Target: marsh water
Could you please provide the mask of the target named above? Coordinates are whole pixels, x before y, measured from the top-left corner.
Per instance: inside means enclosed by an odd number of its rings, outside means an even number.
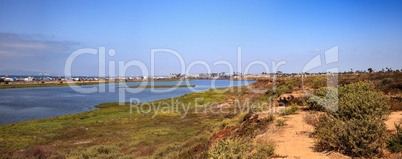
[[[119,102],[119,97],[122,94],[118,87],[122,86],[122,84],[116,83],[117,84],[94,85],[89,85],[74,88],[95,88],[99,90],[105,89],[105,91],[97,91],[93,93],[86,93],[78,92],[71,87],[50,87],[28,88],[4,89],[0,89],[0,125],[30,120],[54,117],[63,115],[79,113],[81,112],[95,110],[94,106],[102,103],[113,102]],[[129,102],[131,97],[139,100],[139,102],[147,102],[181,96],[185,94],[209,89],[214,88],[221,88],[225,87],[245,85],[253,83],[255,81],[240,81],[218,80],[193,80],[188,81],[190,85],[195,85],[195,87],[189,88],[166,88],[148,89],[124,91],[124,101]],[[176,85],[180,81],[169,81],[167,82],[154,82],[153,85]],[[125,85],[130,86],[140,85],[140,82],[136,83],[125,83]],[[182,82],[181,84],[186,84],[186,82]],[[171,89],[171,91],[166,90]]]

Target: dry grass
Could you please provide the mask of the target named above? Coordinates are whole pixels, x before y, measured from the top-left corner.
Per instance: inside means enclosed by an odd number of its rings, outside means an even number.
[[[323,114],[322,112],[312,111],[310,111],[310,112],[304,115],[303,117],[303,121],[310,125],[314,126],[315,128],[318,125],[320,118]]]
[[[20,155],[15,157],[17,158],[31,158],[40,159],[49,158],[55,151],[54,147],[53,146],[45,145],[34,145],[36,146],[32,146],[27,149],[23,151],[21,152],[23,153],[19,154]]]
[[[136,152],[137,150],[136,156],[139,157],[149,156],[156,151],[157,147],[156,146],[152,146],[152,145],[150,146],[138,146]]]

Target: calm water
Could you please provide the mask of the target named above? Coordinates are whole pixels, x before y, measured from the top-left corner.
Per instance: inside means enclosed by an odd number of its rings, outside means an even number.
[[[52,87],[32,88],[10,89],[0,89],[0,125],[36,119],[46,118],[78,113],[86,111],[94,110],[93,106],[103,103],[119,101],[119,92],[117,88],[114,92],[109,92],[109,88],[114,88],[119,86],[119,84],[111,84],[107,85],[104,85],[107,91],[102,93],[98,92],[94,93],[79,93],[69,87]],[[140,100],[140,102],[147,102],[181,96],[185,94],[194,92],[189,88],[177,88],[172,91],[163,93],[153,92],[149,89],[145,89],[137,93],[125,92],[125,101],[129,101],[132,98],[136,98]],[[230,87],[230,80],[217,80],[213,82],[212,80],[195,80],[188,83],[197,86],[192,88],[199,91],[211,89],[211,83],[215,83],[215,88]],[[255,81],[233,81],[233,86],[249,84],[253,83]],[[178,83],[177,81],[172,81],[168,82],[155,82],[155,85],[174,85]],[[99,85],[90,85],[88,86],[81,86],[84,88],[99,87]],[[140,83],[127,83],[128,86],[140,85]],[[155,90],[165,90],[171,88],[159,88]]]

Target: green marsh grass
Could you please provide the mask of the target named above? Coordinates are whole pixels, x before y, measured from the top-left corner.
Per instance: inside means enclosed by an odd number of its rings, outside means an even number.
[[[186,104],[190,103],[190,109],[188,114],[183,118],[183,114],[179,113],[158,113],[155,117],[153,112],[147,113],[140,113],[134,110],[131,115],[129,111],[129,102],[122,105],[118,103],[109,103],[101,104],[102,109],[94,110],[77,114],[67,115],[51,118],[27,121],[0,126],[0,158],[17,157],[22,155],[22,158],[26,157],[30,157],[27,151],[14,151],[24,149],[40,152],[34,154],[44,154],[40,146],[50,146],[55,151],[51,152],[51,157],[68,158],[88,158],[95,157],[118,158],[131,156],[137,158],[150,158],[182,156],[192,156],[194,152],[193,148],[201,143],[208,141],[213,135],[219,131],[229,127],[233,127],[240,124],[241,120],[236,118],[237,114],[233,115],[226,115],[200,112],[195,113],[195,98],[203,98],[204,103],[219,103],[223,102],[228,98],[233,98],[240,94],[236,92],[232,93],[218,93],[213,90],[209,90],[200,92],[192,93],[173,99]],[[152,102],[151,103],[157,104],[163,102],[170,102],[171,98]]]

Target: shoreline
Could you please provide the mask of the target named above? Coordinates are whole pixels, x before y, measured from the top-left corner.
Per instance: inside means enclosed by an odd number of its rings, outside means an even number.
[[[67,87],[70,85],[67,83],[46,83],[42,84],[0,84],[0,89],[6,89],[23,88],[29,88],[48,87]],[[133,81],[115,82],[75,82],[74,84],[78,86],[95,85],[109,84],[122,83],[129,83],[148,82],[165,82],[176,81],[180,81],[182,80],[178,80],[145,80],[141,81]],[[187,80],[190,81],[194,79],[192,79],[188,80],[188,79],[182,81],[186,81]]]
[[[220,80],[239,81],[253,81],[262,80],[266,78],[258,79],[252,78],[254,79],[182,79],[184,80],[178,79],[174,79],[154,80],[147,80],[137,81],[133,81],[113,82],[115,81],[109,82],[104,81],[94,82],[74,82],[77,86],[96,85],[106,84],[125,83],[129,83],[148,82],[161,82],[180,81],[184,81],[203,80]],[[49,87],[67,87],[70,85],[67,83],[48,83],[22,84],[1,84],[0,82],[0,89],[6,89],[25,88],[30,88]]]
[[[64,116],[80,114],[82,113],[94,111],[101,109],[103,109],[103,107],[96,107],[98,106],[106,104],[111,104],[118,103],[120,102],[104,102],[106,103],[102,103],[94,105],[88,107],[90,110],[85,111],[77,113],[67,114],[58,116],[43,118],[34,119],[4,124],[0,124],[0,127],[6,125],[10,124],[14,124],[23,122],[27,122],[36,120],[49,119],[56,118]],[[145,102],[142,103],[149,103],[161,101],[165,100],[169,100],[183,97],[189,94],[196,93],[196,94],[201,92],[206,91],[213,90],[213,88],[209,88],[211,89],[201,90],[196,92],[192,92],[184,94],[180,96],[167,98],[165,99],[159,99],[151,101]],[[177,85],[155,85],[154,89],[155,88],[182,88],[194,87],[197,85],[180,85],[177,87],[175,86]],[[130,88],[134,89],[137,88],[153,88],[148,86],[150,86],[151,85],[146,85],[146,87],[140,87],[143,85],[140,85],[136,86],[127,87]],[[225,89],[235,87],[240,87],[245,86],[253,84],[251,83],[250,83],[246,85],[226,87],[218,88],[216,89]],[[179,80],[156,80],[153,82],[160,82],[177,81],[181,81]],[[90,83],[91,85],[95,85],[99,83]],[[116,84],[114,83],[101,83],[104,84]],[[31,88],[41,88],[39,87],[28,87]],[[134,82],[125,82],[128,83],[136,83]],[[67,86],[59,86],[62,87],[67,87],[68,85],[66,84]],[[135,81],[138,82],[144,82],[142,81]],[[120,87],[115,87],[119,89]],[[150,82],[151,82],[151,80],[147,81]],[[116,83],[120,83],[122,82],[118,82]],[[126,87],[121,87],[123,88],[125,88]],[[257,81],[252,82],[254,83],[255,82]]]
[[[159,135],[166,136],[160,141],[165,145],[170,145],[172,141],[176,141],[180,138],[192,139],[192,142],[200,143],[199,136],[194,136],[194,134],[203,133],[206,139],[217,132],[221,130],[220,126],[213,128],[213,130],[204,129],[211,124],[216,124],[220,125],[223,122],[221,116],[211,116],[211,118],[203,118],[201,114],[197,114],[191,109],[196,109],[196,103],[193,102],[195,98],[203,98],[206,103],[221,103],[232,96],[240,93],[236,92],[228,92],[223,94],[215,92],[213,89],[204,90],[185,94],[181,96],[147,102],[143,103],[156,104],[171,101],[172,99],[184,103],[191,113],[187,114],[183,121],[182,114],[178,113],[160,113],[156,116],[152,113],[139,113],[136,111],[130,112],[130,107],[128,102],[120,106],[118,102],[108,103],[103,103],[98,105],[107,105],[108,107],[77,113],[48,118],[36,119],[0,125],[0,152],[7,152],[15,150],[22,150],[37,145],[42,145],[55,143],[56,148],[58,144],[75,142],[80,143],[79,138],[83,135],[92,142],[97,143],[98,140],[103,142],[105,138],[115,138],[115,136],[109,133],[111,129],[114,132],[126,132],[123,134],[131,133],[131,129],[135,129],[140,134],[146,135],[145,131],[152,130],[152,131],[169,130],[168,134],[163,133]],[[148,141],[148,136],[130,139],[143,142]],[[124,141],[128,138],[132,138],[132,136],[121,135],[118,140]],[[162,121],[168,122],[167,125],[159,123]],[[233,88],[244,87],[245,85],[240,86],[233,86]],[[223,90],[231,87],[217,88]],[[237,118],[232,119],[237,122]],[[173,136],[169,135],[171,133],[175,134]],[[114,142],[108,142],[110,145]],[[154,112],[150,109],[149,111]]]

